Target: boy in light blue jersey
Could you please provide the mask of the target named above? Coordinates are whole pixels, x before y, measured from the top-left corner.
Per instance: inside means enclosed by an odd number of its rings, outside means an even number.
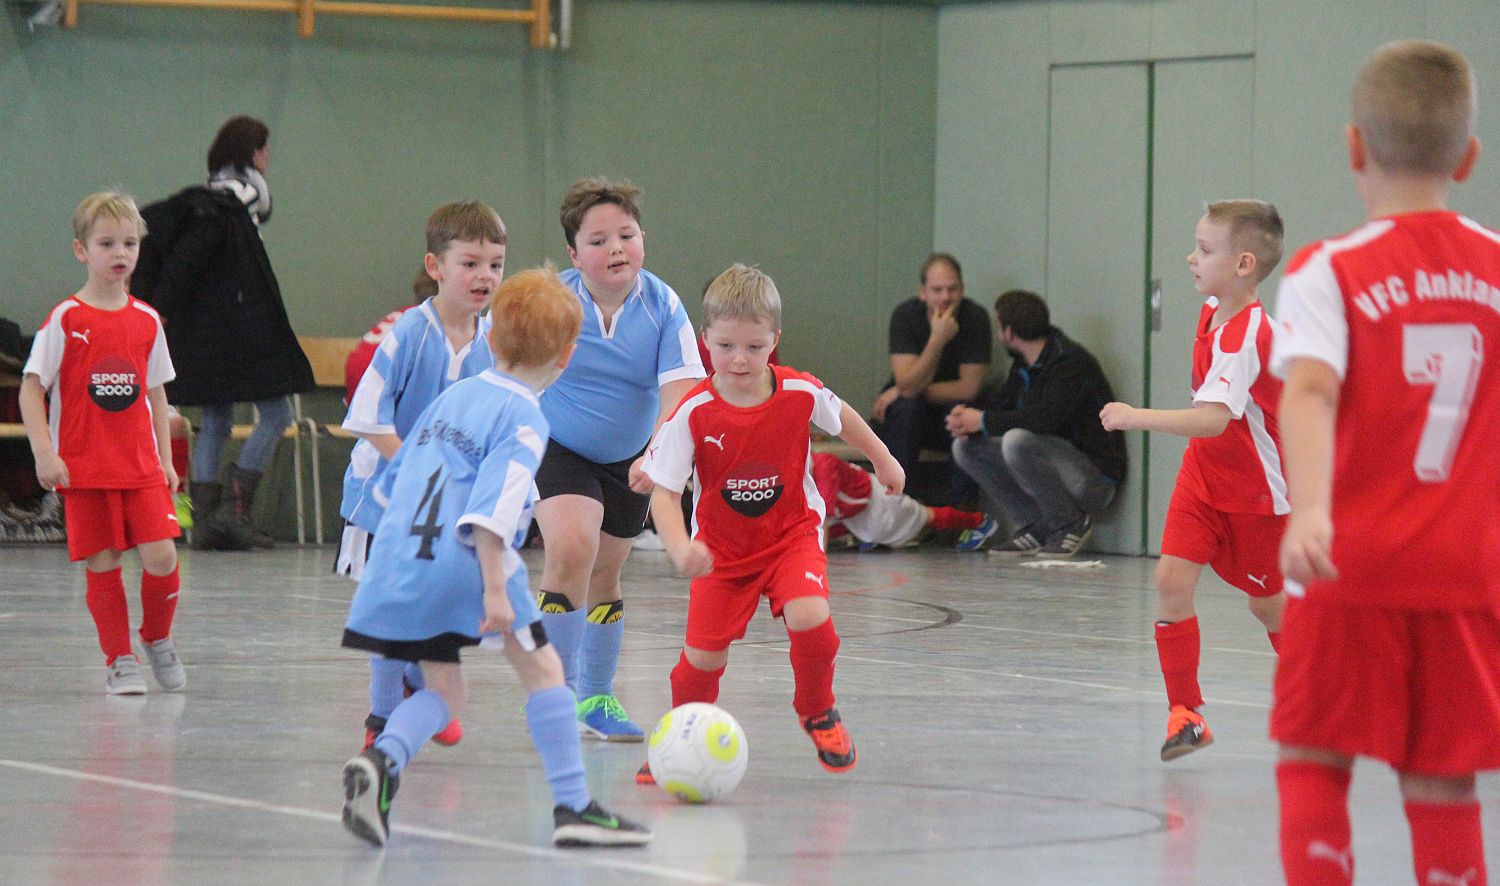
[[[343,428],[359,436],[345,475],[341,514],[346,522],[334,571],[360,580],[373,535],[382,515],[383,503],[376,493],[383,475],[424,409],[452,384],[493,367],[494,362],[479,315],[499,285],[503,273],[507,239],[504,223],[493,209],[477,200],[441,205],[427,220],[425,270],[437,285],[437,294],[403,314],[382,341],[352,398]],[[365,748],[379,734],[406,687],[422,688],[420,668],[377,656],[371,659],[371,711],[365,722]],[[461,740],[462,724],[456,719],[436,739],[447,746]]]
[[[389,837],[389,811],[403,768],[465,702],[466,688],[459,662],[460,649],[481,643],[502,648],[528,693],[525,717],[554,796],[554,843],[561,846],[642,845],[651,839],[650,831],[603,810],[591,797],[585,782],[573,693],[564,683],[562,663],[549,644],[518,553],[529,528],[535,474],[548,440],[548,425],[535,394],[558,377],[572,355],[581,319],[578,302],[550,269],[520,273],[500,286],[491,308],[495,323],[489,334],[497,367],[455,384],[422,413],[379,486],[387,504],[346,623],[342,644],[396,660],[420,662],[428,685],[397,705],[374,744],[344,765],[344,827],[374,845],[383,846]]]
[[[536,516],[545,544],[545,559],[538,599],[547,632],[562,659],[569,684],[577,689],[579,725],[586,735],[609,741],[642,742],[644,732],[630,720],[614,694],[613,683],[623,637],[620,575],[634,538],[643,530],[652,484],[639,470],[644,449],[658,425],[673,410],[683,394],[705,376],[691,323],[679,298],[669,286],[642,267],[644,252],[637,187],[594,177],[576,182],[563,200],[560,215],[573,268],[561,275],[582,307],[584,318],[576,352],[570,366],[540,399],[553,436],[536,478],[540,496]]]

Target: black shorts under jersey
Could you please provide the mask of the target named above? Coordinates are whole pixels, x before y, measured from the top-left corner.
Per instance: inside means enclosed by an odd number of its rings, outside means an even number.
[[[629,487],[628,473],[630,466],[641,453],[620,461],[602,464],[591,461],[553,440],[549,440],[545,454],[535,476],[540,500],[566,494],[581,495],[601,502],[604,512],[601,531],[616,538],[634,538],[642,531],[649,508],[650,496],[634,492]]]

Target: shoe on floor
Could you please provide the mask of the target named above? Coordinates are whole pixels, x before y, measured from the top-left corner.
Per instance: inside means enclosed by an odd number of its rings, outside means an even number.
[[[1076,520],[1051,534],[1047,540],[1036,553],[1037,558],[1063,559],[1072,557],[1090,537],[1093,527],[1093,521],[1087,513],[1082,513]]]
[[[443,729],[433,735],[432,740],[438,744],[449,748],[459,743],[463,737],[463,729],[461,721],[457,718],[453,718]]]
[[[639,785],[655,785],[657,782],[652,772],[651,772],[649,761],[642,764],[635,774],[635,783]]]
[[[609,812],[592,800],[583,810],[575,811],[561,805],[554,807],[554,844],[563,847],[611,846],[640,846],[650,842],[653,834],[647,829]]]
[[[387,755],[372,746],[347,762],[342,771],[345,801],[342,811],[342,821],[345,828],[355,835],[377,847],[385,846],[389,835],[388,817],[391,804],[399,784],[399,776],[390,773]]]
[[[609,742],[644,742],[644,731],[630,720],[618,700],[612,695],[597,695],[578,701],[577,714],[581,732],[586,736]]]
[[[142,675],[138,659],[132,654],[120,656],[106,665],[106,692],[111,695],[145,695],[148,689]]]
[[[820,764],[828,771],[838,773],[852,770],[857,764],[857,755],[853,742],[843,724],[836,708],[831,708],[820,716],[803,719],[802,725],[816,747]]]
[[[1004,543],[990,546],[989,553],[993,556],[1005,557],[1009,558],[1035,555],[1042,547],[1042,543],[1033,533],[1028,526],[1017,533]]]
[[[154,678],[163,690],[171,692],[181,691],[185,687],[187,680],[185,670],[177,653],[174,640],[170,636],[154,642],[143,644]]]
[[[956,550],[963,552],[972,552],[981,551],[987,548],[991,539],[997,532],[999,527],[998,523],[993,517],[986,515],[977,528],[965,530],[961,533],[955,546]]]
[[[632,549],[647,551],[665,551],[665,545],[658,534],[654,529],[647,527],[632,540]]]
[[[1173,760],[1213,743],[1213,738],[1202,716],[1193,710],[1181,705],[1171,707],[1167,729],[1167,738],[1161,749],[1160,756],[1163,761]]]

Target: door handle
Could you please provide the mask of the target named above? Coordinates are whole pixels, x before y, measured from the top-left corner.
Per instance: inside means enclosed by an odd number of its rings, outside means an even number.
[[[1151,330],[1158,333],[1162,327],[1163,293],[1163,279],[1159,277],[1153,279],[1150,291]]]

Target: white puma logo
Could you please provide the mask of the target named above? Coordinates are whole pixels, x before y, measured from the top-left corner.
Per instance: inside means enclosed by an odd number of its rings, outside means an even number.
[[[820,588],[824,587],[824,577],[821,575],[815,574],[810,571],[805,571],[805,577],[818,584]]]
[[[1331,861],[1338,865],[1340,869],[1346,877],[1353,878],[1353,859],[1351,849],[1337,850],[1324,841],[1316,840],[1309,843],[1307,850],[1307,857],[1312,860],[1324,860]]]
[[[1266,586],[1268,575],[1263,575],[1259,577],[1249,574],[1247,574],[1247,578],[1259,586],[1264,590]]]
[[[89,336],[91,333],[91,329],[80,332],[76,330],[70,331],[69,335],[83,340],[85,344],[89,344]]]
[[[725,433],[721,433],[717,438],[711,436],[705,435],[703,439],[703,443],[712,443],[718,447],[722,451],[724,451],[723,439],[726,435]]]
[[[1467,869],[1462,875],[1454,875],[1444,870],[1434,868],[1429,870],[1425,881],[1428,886],[1470,886],[1471,879],[1478,876],[1478,871],[1474,868]]]

